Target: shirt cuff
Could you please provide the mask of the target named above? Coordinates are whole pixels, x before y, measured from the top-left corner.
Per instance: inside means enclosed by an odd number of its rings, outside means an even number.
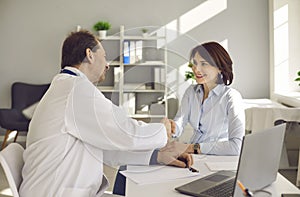
[[[149,165],[158,165],[159,163],[158,164],[157,160],[159,149],[155,149],[152,154],[152,155],[150,159]]]

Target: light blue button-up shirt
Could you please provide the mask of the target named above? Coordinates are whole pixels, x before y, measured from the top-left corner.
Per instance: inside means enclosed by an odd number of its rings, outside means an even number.
[[[174,120],[176,124],[176,130],[173,137],[179,137],[182,133],[187,123],[188,123],[193,127],[194,131],[189,143],[200,143],[201,152],[205,154],[228,155],[238,155],[240,151],[245,130],[245,114],[241,95],[238,91],[223,84],[219,84],[209,92],[208,99],[207,97],[202,104],[204,91],[202,85],[191,85],[186,91],[182,99],[180,108],[179,109]]]

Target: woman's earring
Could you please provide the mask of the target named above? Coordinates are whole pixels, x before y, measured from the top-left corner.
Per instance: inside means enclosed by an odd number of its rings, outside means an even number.
[[[218,78],[217,83],[219,84],[223,84],[224,82],[223,81],[223,77],[222,73],[218,73]]]

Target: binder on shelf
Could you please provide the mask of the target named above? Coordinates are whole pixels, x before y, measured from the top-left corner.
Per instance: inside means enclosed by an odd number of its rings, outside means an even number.
[[[130,62],[130,41],[124,41],[123,46],[123,63],[125,64],[129,64]]]
[[[142,41],[136,41],[135,46],[136,53],[135,51],[135,53],[136,57],[135,62],[141,62],[143,58],[142,52],[143,54],[143,46]]]
[[[132,64],[136,62],[136,48],[135,41],[130,41],[129,46],[130,52],[129,50],[130,54],[130,61],[129,59],[130,62],[128,63]]]

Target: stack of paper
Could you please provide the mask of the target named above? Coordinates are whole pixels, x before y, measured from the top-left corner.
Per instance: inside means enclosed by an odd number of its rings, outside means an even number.
[[[169,181],[177,179],[185,178],[190,177],[197,176],[200,174],[198,173],[191,172],[188,168],[182,168],[167,166],[128,166],[126,171],[121,171],[121,174],[130,179],[134,182],[141,185],[157,183]]]

